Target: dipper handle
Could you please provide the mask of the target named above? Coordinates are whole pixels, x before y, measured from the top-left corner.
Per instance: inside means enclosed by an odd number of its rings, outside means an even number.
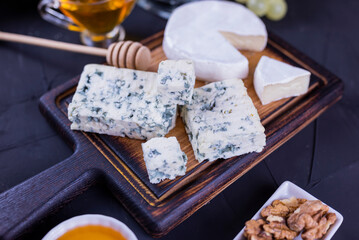
[[[149,49],[145,46],[138,42],[126,41],[119,42],[111,44],[109,48],[107,49],[92,47],[69,43],[62,42],[51,40],[35,37],[12,33],[0,32],[0,40],[27,44],[56,49],[61,50],[86,54],[106,57],[107,63],[114,66],[124,68],[128,68],[142,70],[147,70],[150,65],[151,61],[151,53]]]

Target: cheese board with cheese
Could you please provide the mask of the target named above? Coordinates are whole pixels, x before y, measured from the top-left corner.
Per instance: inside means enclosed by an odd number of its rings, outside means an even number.
[[[240,51],[249,61],[249,75],[243,81],[249,96],[257,110],[265,130],[266,144],[263,150],[235,157],[213,161],[197,161],[181,118],[177,117],[175,127],[165,137],[176,136],[182,150],[188,157],[186,174],[171,180],[165,180],[157,184],[150,183],[143,158],[141,144],[146,141],[121,137],[71,130],[67,110],[69,104],[76,89],[79,76],[45,94],[40,101],[40,110],[49,121],[59,132],[74,150],[74,154],[67,159],[0,195],[0,217],[6,219],[0,230],[5,240],[18,236],[34,223],[55,210],[97,182],[103,182],[113,193],[119,201],[143,227],[152,236],[159,237],[166,234],[248,171],[301,130],[342,97],[343,87],[341,80],[306,56],[273,34],[269,33],[267,46],[262,52]],[[254,89],[253,82],[255,67],[263,55],[307,70],[312,74],[308,91],[303,95],[283,99],[262,105]],[[148,71],[156,72],[160,62],[166,58],[162,48],[163,32],[161,32],[141,42],[151,50],[153,61]],[[204,86],[205,82],[196,80],[196,87]]]

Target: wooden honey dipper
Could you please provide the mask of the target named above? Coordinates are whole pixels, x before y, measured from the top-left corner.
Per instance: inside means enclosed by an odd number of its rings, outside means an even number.
[[[40,38],[17,34],[2,32],[0,30],[0,40],[15,42],[62,50],[86,54],[106,57],[107,64],[117,67],[126,68],[142,70],[147,70],[150,65],[151,61],[151,53],[149,49],[145,46],[138,42],[128,41],[124,41],[113,43],[106,49],[94,47],[90,47],[76,44],[62,42]]]

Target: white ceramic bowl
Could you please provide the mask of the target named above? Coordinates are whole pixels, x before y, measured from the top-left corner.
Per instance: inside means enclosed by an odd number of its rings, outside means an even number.
[[[274,200],[279,199],[284,199],[292,197],[308,199],[309,200],[319,200],[304,190],[292,183],[288,181],[284,181],[280,186],[274,193],[252,218],[256,220],[261,218],[260,213],[262,209],[271,204]],[[330,227],[327,233],[322,239],[323,240],[327,240],[331,239],[334,234],[343,222],[343,216],[338,212],[329,206],[329,212],[332,212],[336,214],[337,219],[335,223]],[[243,240],[247,239],[243,236],[244,231],[244,227],[234,239],[235,240]],[[294,239],[298,240],[302,239],[299,234],[299,236]]]
[[[78,227],[89,225],[98,225],[111,228],[119,232],[128,240],[137,240],[137,238],[133,232],[123,223],[114,218],[102,215],[96,214],[85,214],[87,215],[82,215],[71,218],[59,224],[47,233],[42,240],[56,240],[68,231]]]

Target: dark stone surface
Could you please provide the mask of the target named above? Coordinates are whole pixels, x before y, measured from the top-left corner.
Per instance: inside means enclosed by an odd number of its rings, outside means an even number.
[[[357,12],[359,8],[359,2],[355,0],[340,1],[334,0],[321,1],[317,0],[288,0],[289,12],[283,21],[273,22],[264,19],[268,29],[281,37],[343,79],[345,86],[344,98],[265,160],[233,184],[162,239],[232,239],[243,226],[244,222],[250,218],[283,181],[288,180],[298,185],[342,213],[345,220],[333,239],[357,239],[355,227],[359,226],[359,206],[357,202],[359,195],[359,83],[357,71],[359,64],[359,16]],[[79,74],[86,63],[100,63],[105,61],[101,58],[12,43],[0,42],[0,193],[8,189],[70,156],[71,150],[42,117],[38,109],[38,99],[42,94]],[[93,187],[54,214],[41,221],[24,236],[25,239],[39,239],[61,221],[80,214],[97,213],[113,216],[128,225],[140,239],[151,239],[114,198],[109,191],[99,184]],[[78,34],[54,26],[42,20],[36,10],[37,1],[0,1],[0,31],[7,31],[68,42],[79,43]],[[139,40],[165,28],[165,21],[137,7],[124,23],[129,38]]]

